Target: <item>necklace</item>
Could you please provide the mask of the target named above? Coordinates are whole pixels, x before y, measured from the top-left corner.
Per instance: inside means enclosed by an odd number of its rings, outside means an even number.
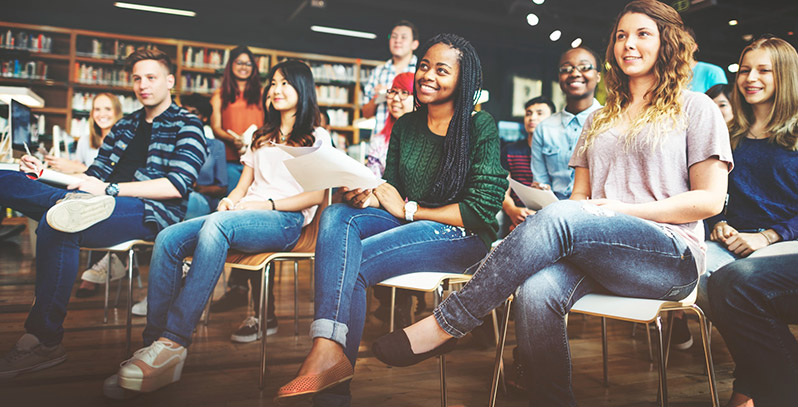
[[[283,143],[286,141],[287,137],[288,136],[284,135],[281,128],[278,128],[280,142]]]

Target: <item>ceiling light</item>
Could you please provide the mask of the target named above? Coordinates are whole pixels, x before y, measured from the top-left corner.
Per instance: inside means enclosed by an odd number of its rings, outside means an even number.
[[[531,13],[527,15],[527,22],[530,26],[534,26],[538,24],[539,22],[539,18],[536,14],[532,13]]]
[[[375,33],[366,32],[344,29],[322,26],[313,25],[310,28],[312,31],[330,34],[346,36],[359,38],[370,39],[374,39],[377,37]]]
[[[753,39],[753,35],[751,34],[746,34],[742,36],[742,39],[747,42],[752,40]]]
[[[733,63],[728,66],[728,71],[732,73],[736,73],[739,69],[739,65],[737,63]]]
[[[12,99],[29,107],[37,108],[44,107],[45,103],[44,99],[34,92],[29,88],[21,87],[14,87],[0,86],[0,103],[9,104]]]
[[[560,30],[554,30],[550,35],[549,37],[551,41],[555,42],[559,40],[560,39],[562,34]]]
[[[738,25],[738,20],[734,19],[730,20],[728,22],[729,27],[730,26],[734,26]]]
[[[538,5],[542,5],[545,1],[546,0],[532,0],[533,2],[534,3]]]
[[[121,2],[115,2],[114,5],[119,8],[129,9],[141,11],[145,11],[159,13],[176,15],[181,16],[194,17],[196,16],[196,12],[188,10],[175,9],[171,8],[160,7],[145,5]]]
[[[580,46],[582,43],[582,39],[580,38],[576,38],[576,39],[572,41],[571,46],[572,48],[576,48]]]

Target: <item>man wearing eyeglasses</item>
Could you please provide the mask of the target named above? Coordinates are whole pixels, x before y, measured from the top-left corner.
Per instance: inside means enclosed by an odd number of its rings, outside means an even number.
[[[560,58],[558,71],[560,88],[566,95],[566,107],[540,123],[534,130],[531,149],[531,166],[534,179],[541,184],[547,184],[559,199],[567,199],[572,192],[574,172],[568,165],[574,149],[588,115],[603,106],[594,98],[595,88],[600,79],[599,66],[599,59],[593,51],[585,47],[578,47],[566,51]]]

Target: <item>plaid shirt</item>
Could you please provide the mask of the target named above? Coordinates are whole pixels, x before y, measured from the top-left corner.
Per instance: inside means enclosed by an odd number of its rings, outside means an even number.
[[[383,85],[388,88],[392,86],[395,76],[400,73],[409,72],[415,72],[417,63],[417,57],[412,54],[412,58],[403,72],[396,72],[394,65],[393,60],[389,59],[385,64],[377,67],[373,70],[368,80],[364,86],[362,104],[368,103],[375,95],[374,90],[376,86]],[[376,122],[372,134],[376,134],[383,130],[388,114],[386,103],[382,103],[377,106],[375,116]]]
[[[196,116],[172,103],[169,108],[153,120],[151,138],[147,156],[146,167],[137,169],[134,175],[134,181],[143,181],[164,178],[168,179],[180,193],[183,198],[166,200],[158,200],[142,198],[145,208],[145,223],[155,223],[159,230],[182,220],[186,214],[188,196],[207,155],[207,149],[202,124]],[[138,126],[144,115],[143,108],[118,120],[106,137],[95,160],[85,173],[104,181],[109,177],[135,135]]]

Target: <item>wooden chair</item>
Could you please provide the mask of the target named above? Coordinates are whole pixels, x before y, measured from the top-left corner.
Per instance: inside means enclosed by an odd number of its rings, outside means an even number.
[[[261,297],[260,312],[261,320],[259,328],[261,332],[261,362],[259,376],[259,388],[263,388],[266,365],[266,320],[268,301],[268,280],[273,268],[273,263],[279,261],[294,261],[294,317],[295,335],[298,335],[298,261],[304,259],[311,260],[311,273],[313,273],[313,262],[315,258],[315,248],[318,235],[321,213],[331,202],[331,192],[328,188],[324,195],[324,201],[318,208],[311,223],[303,229],[296,245],[290,252],[269,252],[253,254],[230,250],[224,265],[242,269],[264,273],[261,283]]]
[[[98,251],[106,251],[109,255],[112,253],[127,253],[128,261],[128,298],[126,324],[126,336],[125,355],[129,355],[131,346],[132,315],[133,297],[133,274],[134,264],[137,264],[135,253],[135,249],[140,247],[153,246],[155,242],[144,240],[135,239],[116,244],[112,246],[100,248],[81,248],[81,250]],[[109,258],[108,269],[106,273],[104,311],[104,323],[108,322],[108,307],[110,280],[112,263]],[[121,288],[122,281],[120,280],[119,287]],[[117,294],[117,303],[119,296],[119,291]]]

